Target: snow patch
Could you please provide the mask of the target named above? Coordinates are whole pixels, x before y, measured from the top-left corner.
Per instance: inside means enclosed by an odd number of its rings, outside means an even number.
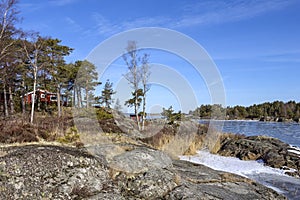
[[[237,158],[231,157],[225,157],[209,153],[210,152],[204,151],[198,151],[196,156],[181,156],[180,159],[188,161],[205,165],[213,169],[217,170],[224,171],[240,175],[241,176],[248,177],[247,175],[251,174],[264,173],[281,175],[285,176],[283,170],[277,169],[272,168],[267,166],[264,166],[263,162],[259,161],[244,161]]]
[[[195,156],[181,156],[180,159],[199,164],[202,164],[211,168],[215,170],[223,171],[236,174],[256,181],[280,193],[287,193],[284,189],[280,187],[276,184],[272,184],[272,182],[279,182],[284,179],[284,180],[294,182],[294,178],[284,174],[285,172],[284,170],[272,168],[264,165],[263,161],[244,161],[237,158],[231,157],[226,157],[212,154],[207,151],[198,151]],[[299,187],[300,185],[299,180],[296,180],[295,186]],[[272,181],[264,181],[267,177],[272,177]]]

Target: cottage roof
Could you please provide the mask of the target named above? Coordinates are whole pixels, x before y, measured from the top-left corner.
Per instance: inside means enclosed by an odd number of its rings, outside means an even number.
[[[50,92],[46,90],[38,89],[35,91],[38,92],[50,94],[55,94],[57,93]],[[26,92],[25,96],[32,94],[33,94],[33,91],[31,91],[27,93]]]

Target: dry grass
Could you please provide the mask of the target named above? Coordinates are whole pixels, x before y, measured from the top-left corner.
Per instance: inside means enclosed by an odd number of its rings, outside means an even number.
[[[30,124],[27,119],[22,117],[18,116],[18,118],[14,117],[4,119],[0,121],[0,143],[17,143],[36,142],[45,140],[46,141],[55,141],[57,137],[63,136],[67,129],[73,125],[72,117],[67,116],[58,118],[49,116],[40,116],[38,113],[35,118],[35,124]]]
[[[196,151],[202,148],[203,140],[204,136],[208,129],[206,125],[201,125],[190,122],[183,122],[179,124],[179,126],[175,124],[171,125],[166,124],[159,132],[154,135],[150,137],[141,139],[144,142],[151,145],[154,148],[167,152],[171,157],[176,158],[180,155],[191,155],[196,153]]]
[[[108,118],[95,120],[94,115],[90,115],[91,111],[87,110],[83,116],[78,117],[75,122],[69,110],[64,112],[64,116],[59,118],[52,116],[47,116],[37,113],[35,117],[36,126],[29,124],[26,119],[19,117],[4,120],[0,120],[0,143],[10,143],[49,142],[58,141],[75,146],[81,147],[85,145],[118,143],[139,145],[144,144],[148,145],[156,149],[162,150],[166,152],[175,159],[179,155],[194,155],[198,150],[206,147],[213,153],[217,153],[220,149],[225,140],[236,139],[245,137],[245,136],[233,134],[221,134],[213,132],[209,132],[208,125],[199,124],[195,122],[186,121],[170,125],[163,121],[154,121],[147,124],[145,131],[140,134],[144,138],[136,139],[124,133],[116,123],[114,119]]]
[[[86,120],[90,118],[79,118],[82,122],[75,124],[71,109],[65,108],[62,117],[47,115],[37,112],[35,114],[34,120],[34,124],[30,124],[28,121],[28,116],[16,115],[9,118],[4,118],[0,119],[0,143],[23,143],[45,141],[49,142],[58,140],[64,143],[80,143],[79,138],[79,133],[100,133],[104,132],[113,133],[122,133],[122,130],[116,125],[114,120],[109,118],[109,120],[105,114],[105,119]],[[96,116],[95,113],[92,115],[91,111],[87,110],[84,114],[88,116]],[[76,127],[77,133],[71,130]],[[91,135],[85,139],[93,138]],[[104,115],[105,111],[102,111],[101,114]],[[81,140],[84,137],[80,137]]]

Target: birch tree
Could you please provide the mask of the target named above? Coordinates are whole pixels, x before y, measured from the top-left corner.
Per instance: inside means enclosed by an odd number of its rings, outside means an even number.
[[[32,73],[33,79],[33,92],[31,100],[31,106],[30,123],[33,123],[35,104],[36,94],[36,90],[38,73],[47,63],[43,57],[45,56],[45,53],[46,39],[39,36],[33,36],[32,41],[23,40],[23,48],[26,56],[26,60],[25,63],[29,66]]]
[[[14,37],[15,36],[20,32],[19,30],[15,28],[15,24],[18,20],[17,16],[18,12],[15,7],[16,7],[17,0],[4,0],[0,2],[0,60],[1,60],[10,53],[11,53],[10,48],[11,47],[12,47],[15,42]]]
[[[124,75],[130,84],[133,90],[134,101],[133,103],[134,109],[134,113],[136,117],[136,121],[139,129],[141,129],[140,122],[138,115],[139,114],[138,107],[139,109],[138,95],[139,87],[141,79],[141,75],[140,71],[138,67],[138,52],[137,48],[136,43],[135,41],[128,41],[128,45],[126,49],[127,53],[123,55],[123,58],[128,68],[129,72],[125,75]]]
[[[132,94],[133,98],[125,102],[125,105],[130,106],[128,107],[134,106],[134,112],[136,116],[136,120],[139,130],[144,130],[145,121],[146,117],[146,95],[149,90],[148,79],[149,81],[150,72],[148,63],[149,55],[144,53],[143,57],[138,56],[138,52],[137,46],[135,41],[129,41],[126,50],[127,52],[122,56],[128,68],[128,73],[123,76],[127,79],[133,90]],[[142,122],[140,122],[139,113],[139,108],[143,101],[142,112]]]

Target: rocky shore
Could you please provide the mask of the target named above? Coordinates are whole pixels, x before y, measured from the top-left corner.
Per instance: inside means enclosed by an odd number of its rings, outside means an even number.
[[[217,152],[219,155],[226,156],[236,157],[242,160],[262,160],[266,165],[274,168],[278,168],[286,170],[286,174],[297,177],[300,177],[300,152],[293,148],[289,145],[277,139],[263,136],[251,136],[247,137],[222,137],[220,148]]]
[[[208,138],[208,126],[188,121],[171,125],[156,122],[147,124],[148,131],[141,132],[137,131],[134,122],[121,115],[114,115],[114,119],[99,120],[99,130],[92,120],[81,117],[72,126],[76,125],[76,129],[67,129],[67,133],[64,138],[59,137],[59,141],[70,142],[67,146],[56,142],[45,142],[37,141],[42,138],[38,131],[32,131],[28,127],[24,133],[21,129],[0,128],[2,130],[9,130],[8,135],[3,133],[3,141],[25,141],[21,138],[32,139],[38,143],[0,145],[0,199],[286,199],[285,197],[262,185],[244,177],[225,172],[217,171],[202,165],[178,160],[179,155],[191,155],[208,144],[212,145],[211,152],[224,156],[238,157],[243,160],[262,160],[266,165],[287,170],[288,175],[299,177],[299,169],[300,165],[299,156],[292,147],[276,139],[259,136],[248,137],[230,134],[222,134],[217,137]],[[91,127],[96,127],[92,132]],[[31,137],[27,137],[29,132]]]
[[[258,119],[260,120],[258,121],[269,122],[293,122],[300,123],[300,118],[293,118],[277,117],[262,117]]]
[[[32,145],[1,147],[0,156],[0,199],[229,199],[285,199],[285,197],[278,194],[274,191],[264,186],[242,177],[221,171],[216,171],[202,165],[193,164],[185,161],[173,160],[166,154],[160,151],[149,148],[145,146],[129,144],[118,144],[98,145],[80,149],[72,147],[66,147],[54,145],[38,145]]]

